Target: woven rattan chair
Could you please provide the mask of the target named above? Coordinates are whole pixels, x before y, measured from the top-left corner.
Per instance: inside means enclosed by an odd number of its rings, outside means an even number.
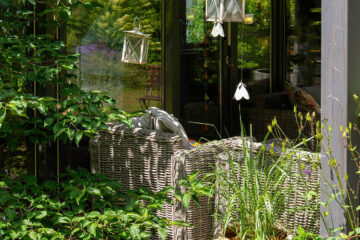
[[[182,142],[180,136],[170,133],[144,129],[136,128],[131,129],[123,125],[115,124],[109,126],[108,131],[101,131],[96,137],[90,141],[89,147],[92,173],[103,174],[112,179],[119,181],[121,184],[121,191],[124,192],[142,187],[148,187],[151,191],[156,192],[171,184],[171,155],[176,151],[182,149]],[[166,204],[163,209],[158,215],[172,220],[172,205]],[[172,238],[172,233],[170,230],[168,239]]]
[[[177,181],[184,178],[189,174],[199,170],[203,174],[213,170],[210,166],[215,162],[215,158],[220,152],[225,151],[225,147],[230,148],[238,142],[238,138],[227,139],[222,141],[214,141],[191,150],[186,150],[182,149],[181,137],[174,134],[136,128],[130,129],[122,125],[110,125],[108,131],[101,131],[99,135],[94,139],[90,141],[91,168],[93,173],[100,173],[105,175],[112,179],[118,180],[122,186],[121,190],[125,192],[129,190],[141,187],[148,187],[153,191],[158,191],[165,187],[171,185],[175,186]],[[169,229],[167,239],[178,240],[182,239],[191,240],[202,240],[211,238],[212,228],[212,217],[213,209],[205,197],[200,199],[202,208],[193,203],[187,210],[180,204],[173,206],[167,204],[162,211],[158,213],[158,217],[165,217],[170,220],[183,220],[195,226],[196,227],[191,229],[176,227]]]

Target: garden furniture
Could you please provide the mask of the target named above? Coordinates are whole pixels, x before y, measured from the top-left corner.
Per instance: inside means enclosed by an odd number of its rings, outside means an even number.
[[[280,230],[284,230],[289,234],[293,234],[297,232],[299,226],[310,232],[318,234],[320,230],[320,211],[319,207],[320,199],[320,169],[315,167],[319,161],[320,154],[304,151],[297,149],[287,149],[284,154],[279,146],[274,148],[276,158],[283,154],[292,158],[289,163],[288,176],[283,187],[284,190],[290,186],[290,190],[285,197],[284,204],[281,209],[281,213],[277,223]],[[216,167],[229,172],[229,156],[238,163],[244,171],[244,159],[243,152],[231,150],[228,152],[220,153],[216,158]],[[226,208],[227,202],[222,196],[222,188],[225,186],[221,186],[215,200],[215,205],[217,208],[217,214],[220,215],[226,213]],[[253,153],[257,154],[261,150],[262,143],[253,143]],[[215,222],[215,237],[221,236],[221,225]],[[269,151],[271,144],[266,144],[265,151]],[[259,170],[259,173],[262,179],[265,179],[264,173]],[[237,177],[241,183],[240,175],[237,168]],[[266,162],[271,162],[271,159],[265,158]],[[234,178],[233,174],[229,177]],[[312,195],[308,195],[311,191]]]
[[[123,125],[114,124],[109,126],[108,131],[100,131],[99,135],[94,139],[90,141],[91,169],[93,173],[103,174],[112,179],[118,180],[121,184],[121,190],[125,192],[134,189],[142,187],[148,187],[151,191],[156,192],[167,186],[176,186],[177,181],[184,178],[195,171],[199,171],[204,174],[212,171],[216,156],[227,148],[231,148],[239,143],[240,138],[233,138],[220,141],[214,141],[193,149],[184,149],[181,137],[177,134],[140,128],[129,128]],[[191,202],[190,208],[186,209],[178,203],[173,206],[166,204],[163,209],[158,213],[160,217],[165,217],[170,220],[184,220],[188,223],[193,224],[196,228],[183,228],[174,226],[169,230],[167,239],[211,239],[213,205],[209,201],[207,197],[200,197],[201,208]]]

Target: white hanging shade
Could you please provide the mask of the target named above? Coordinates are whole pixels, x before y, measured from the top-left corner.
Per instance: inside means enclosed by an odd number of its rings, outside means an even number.
[[[143,64],[147,63],[149,40],[150,35],[140,32],[140,22],[139,24],[139,28],[134,28],[134,30],[130,31],[124,31],[125,36],[124,38],[124,42],[122,54],[122,62],[129,63],[139,64]]]
[[[211,21],[215,22],[214,27],[212,32],[212,36],[216,37],[217,36],[224,36],[224,32],[221,25],[224,22],[243,22],[245,13],[245,0],[206,0],[206,21]]]

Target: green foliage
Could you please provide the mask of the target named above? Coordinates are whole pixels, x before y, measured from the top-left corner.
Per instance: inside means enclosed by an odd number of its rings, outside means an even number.
[[[332,140],[333,136],[333,126],[328,126],[324,132],[323,151],[327,161],[328,165],[325,169],[331,173],[333,177],[329,177],[328,172],[323,171],[322,180],[324,185],[323,190],[324,194],[326,197],[326,201],[321,202],[322,208],[321,214],[324,221],[324,227],[331,238],[328,239],[358,239],[360,236],[360,230],[359,215],[360,205],[357,200],[359,197],[359,189],[353,188],[353,183],[349,181],[356,181],[360,176],[360,164],[359,166],[360,153],[357,145],[353,142],[352,138],[357,136],[360,132],[357,124],[350,123],[346,126],[340,125],[338,135],[342,137],[343,143],[349,157],[348,161],[352,161],[353,170],[356,175],[353,179],[349,179],[348,175],[341,169],[340,160],[336,158],[333,152]],[[334,218],[335,220],[338,216],[333,214],[332,209],[334,206],[339,208],[343,211],[345,219],[347,223],[347,228],[334,226],[332,225]],[[359,104],[358,98],[356,94],[354,94],[354,99],[357,104]]]
[[[268,127],[268,132],[262,143],[254,143],[250,128],[250,137],[245,137],[245,132],[241,134],[241,148],[229,150],[224,146],[226,152],[219,157],[219,161],[214,172],[208,175],[206,180],[213,184],[213,194],[217,194],[217,204],[214,216],[217,229],[222,230],[221,234],[225,235],[229,232],[233,233],[240,239],[276,239],[287,234],[294,234],[292,229],[288,229],[286,223],[281,220],[284,215],[292,214],[297,211],[319,211],[319,202],[313,201],[314,197],[318,197],[317,191],[310,187],[307,176],[308,172],[319,168],[318,158],[311,160],[312,168],[306,169],[304,164],[298,164],[300,154],[316,136],[303,138],[302,132],[306,125],[315,120],[307,113],[306,117],[301,116],[298,120],[299,128],[299,138],[292,141],[286,138],[275,118]],[[290,206],[287,202],[294,193],[305,202],[305,206]],[[315,236],[310,233],[305,233],[301,236]],[[298,193],[299,189],[306,189],[302,193]],[[298,116],[296,109],[294,115]],[[293,170],[300,168],[299,172]],[[274,138],[267,142],[268,138]],[[318,134],[319,128],[315,130]]]
[[[264,0],[260,1],[256,0],[246,0],[246,13],[254,14],[254,23],[250,25],[240,23],[238,27],[239,36],[238,38],[239,42],[238,47],[238,64],[239,68],[247,69],[262,68],[270,68],[270,20],[271,0]],[[244,60],[243,60],[241,55],[243,55]]]
[[[295,240],[310,240],[308,239],[317,240],[321,240],[325,239],[315,234],[307,232],[301,227],[299,225],[298,229],[298,233],[296,234],[299,234],[292,239]]]
[[[190,225],[180,221],[173,221],[155,216],[156,212],[162,209],[165,203],[173,203],[173,199],[169,197],[173,191],[173,187],[167,187],[155,194],[145,187],[124,194],[119,192],[119,183],[108,179],[101,175],[92,175],[83,169],[77,171],[69,170],[62,177],[60,184],[49,180],[40,184],[34,176],[23,176],[17,179],[3,178],[0,182],[0,239],[7,239],[116,239],[148,239],[156,234],[162,239],[166,238],[168,227],[174,225],[191,227]],[[190,179],[183,181],[184,186],[192,184]],[[186,200],[186,192],[179,197]],[[201,187],[197,191],[205,188]]]
[[[204,17],[205,19],[205,0],[197,0],[192,2],[192,6],[187,9],[186,13],[187,27],[186,25],[187,33],[187,39],[186,39],[188,43],[202,43],[204,40],[204,28],[206,25],[207,29],[206,28],[207,32],[211,31],[212,25],[214,24],[205,24]]]
[[[225,161],[229,168],[219,168],[214,175],[216,182],[216,187],[219,191],[220,201],[224,203],[218,206],[215,213],[215,222],[218,222],[223,230],[229,229],[242,239],[268,239],[269,236],[275,236],[278,230],[286,230],[285,226],[279,226],[277,221],[284,211],[288,211],[291,209],[285,209],[285,197],[292,191],[292,187],[287,180],[291,174],[292,158],[293,153],[283,154],[276,156],[270,151],[256,151],[252,141],[252,136],[249,140],[243,138],[244,144],[237,156],[242,156],[242,160],[236,158],[228,152],[228,160]]]
[[[23,4],[11,3],[7,2],[2,8],[8,12],[1,18],[2,26],[0,33],[0,147],[6,146],[10,151],[15,151],[21,143],[25,140],[35,143],[44,143],[54,140],[59,139],[65,142],[71,140],[78,144],[84,135],[91,137],[95,135],[99,129],[106,129],[106,123],[116,120],[131,125],[128,115],[115,107],[115,100],[98,91],[86,92],[75,85],[65,82],[68,76],[67,70],[77,70],[77,55],[64,54],[66,45],[50,35],[41,35],[35,36],[29,32],[28,25],[34,20],[38,21],[43,20],[40,16],[53,15],[55,20],[47,22],[47,26],[59,27],[60,23],[69,21],[72,11],[80,5],[89,9],[102,7],[99,3],[91,2],[83,3],[79,1],[72,1],[49,1],[43,11],[36,12],[35,19],[33,8],[28,8]],[[29,89],[36,84],[40,88],[54,88],[56,93],[52,96],[39,96]],[[28,1],[31,5],[37,6],[35,1]]]

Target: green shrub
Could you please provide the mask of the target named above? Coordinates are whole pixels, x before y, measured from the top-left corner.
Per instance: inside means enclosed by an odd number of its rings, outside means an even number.
[[[97,239],[148,239],[156,234],[163,240],[166,236],[168,227],[172,225],[190,226],[186,223],[157,217],[155,212],[162,209],[164,204],[183,199],[183,195],[177,193],[177,198],[170,198],[173,188],[168,186],[156,194],[146,188],[130,191],[126,194],[119,192],[119,183],[111,180],[101,175],[92,175],[85,170],[81,169],[77,171],[69,170],[62,177],[62,182],[59,184],[54,181],[39,183],[34,176],[22,176],[17,179],[4,178],[0,183],[0,239],[7,239]],[[191,180],[187,179],[182,183],[191,185]],[[194,190],[189,190],[194,195]]]

